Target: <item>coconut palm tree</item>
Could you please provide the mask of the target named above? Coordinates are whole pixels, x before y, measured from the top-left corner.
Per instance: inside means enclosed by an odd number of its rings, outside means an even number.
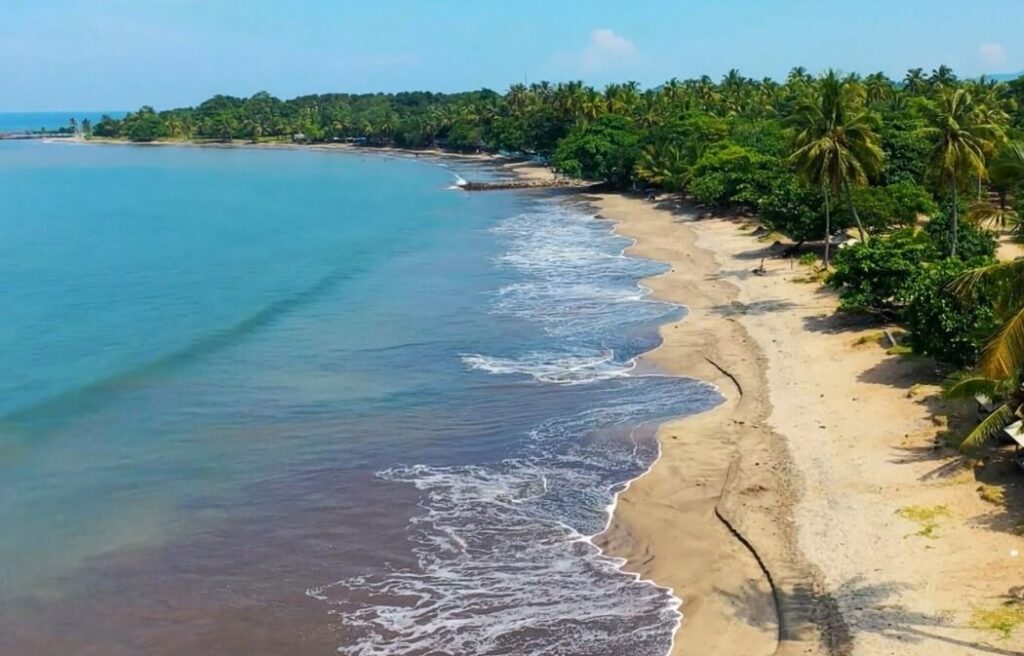
[[[994,225],[1000,227],[1012,226],[1019,230],[1021,225],[1017,212],[1008,205],[1008,195],[1024,183],[1024,143],[1014,142],[1005,145],[989,163],[988,172],[990,188],[996,192],[999,200],[997,206],[985,200],[980,200],[969,208],[967,218],[971,223]]]
[[[660,92],[669,103],[674,104],[680,102],[684,88],[677,77],[673,77],[661,87]]]
[[[939,87],[948,87],[957,85],[957,78],[952,68],[946,65],[942,65],[933,70],[929,80],[932,86]]]
[[[513,115],[520,115],[524,114],[530,103],[530,91],[522,84],[512,84],[506,94],[506,103]]]
[[[584,96],[581,100],[579,109],[580,115],[583,119],[592,121],[597,119],[604,111],[604,99],[600,92],[588,87],[585,92]]]
[[[913,68],[908,71],[903,82],[904,88],[912,94],[919,94],[926,90],[928,82],[926,77],[922,68]]]
[[[977,268],[965,273],[954,282],[951,288],[965,302],[977,302],[976,293],[981,289],[993,304],[996,316],[1004,318],[1001,327],[985,346],[975,368],[950,380],[944,391],[946,398],[973,399],[981,394],[1000,403],[993,412],[967,435],[961,445],[963,451],[975,450],[994,437],[1015,418],[1024,418],[1024,390],[1021,385],[1024,368],[1024,259],[1011,262],[1001,262]]]
[[[929,166],[941,183],[948,186],[951,193],[952,211],[952,255],[956,256],[958,236],[958,188],[965,178],[974,174],[984,177],[986,169],[986,153],[992,150],[995,144],[1004,138],[1000,126],[983,121],[970,93],[962,88],[942,89],[936,102],[928,107],[926,115],[928,126],[919,130],[923,136],[933,141]]]
[[[672,144],[650,144],[641,153],[635,169],[638,178],[648,183],[659,186],[670,192],[682,191],[689,182],[690,178],[690,168],[682,149]]]
[[[890,98],[893,93],[893,83],[883,72],[878,72],[867,76],[864,80],[864,84],[866,89],[868,104],[874,106],[882,103]]]
[[[792,68],[787,77],[786,84],[793,86],[805,86],[810,85],[813,81],[813,77],[808,72],[806,68],[802,66]]]
[[[849,211],[857,226],[861,241],[866,241],[867,237],[853,202],[851,188],[867,185],[870,179],[878,174],[882,164],[883,154],[874,119],[865,106],[863,88],[859,84],[840,79],[834,71],[829,71],[818,83],[815,90],[798,105],[790,119],[795,135],[791,160],[803,178],[811,184],[822,189],[826,195],[826,267],[830,234],[829,194],[844,194]]]

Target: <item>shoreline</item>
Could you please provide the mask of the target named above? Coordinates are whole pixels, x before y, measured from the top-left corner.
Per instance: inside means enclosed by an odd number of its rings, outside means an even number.
[[[758,535],[759,552],[729,515],[738,513],[729,506],[729,492],[740,487],[763,486],[760,502],[772,525],[786,524],[792,492],[768,493],[774,476],[759,476],[737,471],[739,444],[744,438],[760,442],[758,463],[774,470],[786,465],[772,453],[779,440],[760,427],[769,410],[760,351],[737,323],[702,315],[696,305],[736,298],[737,292],[728,282],[700,280],[721,270],[711,252],[698,246],[696,233],[685,223],[670,220],[672,215],[643,200],[616,194],[573,194],[591,206],[600,219],[610,221],[614,232],[633,241],[623,254],[666,263],[668,271],[637,281],[653,298],[687,308],[687,316],[658,326],[661,344],[638,357],[668,375],[693,378],[717,387],[724,402],[701,414],[666,419],[657,427],[658,457],[642,474],[627,482],[612,503],[606,529],[592,540],[605,555],[618,560],[621,570],[669,591],[681,604],[668,656],[683,654],[817,654],[817,636],[801,606],[778,598],[775,585],[786,585],[791,593],[796,587],[812,585],[810,572],[792,561],[791,535]],[[541,178],[552,175],[545,167],[528,164],[505,165],[522,178]],[[748,427],[711,449],[705,446],[729,424]],[[718,345],[727,333],[736,349],[721,349]],[[736,605],[743,594],[742,611],[750,621],[738,618]]]
[[[655,204],[626,195],[577,193],[570,196],[595,206],[599,218],[613,221],[615,232],[634,241],[625,253],[666,263],[670,270],[639,282],[655,298],[686,306],[686,317],[660,326],[661,344],[638,358],[671,375],[691,377],[716,385],[727,400],[707,413],[664,421],[658,429],[659,457],[644,474],[631,481],[618,495],[607,530],[593,541],[605,554],[625,560],[623,570],[669,590],[683,602],[670,656],[730,655],[967,656],[1024,654],[1024,630],[1003,629],[985,614],[1004,610],[1010,588],[1021,583],[1022,488],[1017,471],[985,471],[942,445],[942,434],[960,421],[952,408],[938,399],[939,381],[933,362],[890,352],[879,336],[883,327],[836,313],[837,296],[812,278],[810,269],[771,256],[768,243],[751,235],[753,221],[703,216],[699,209],[671,200]],[[525,176],[551,176],[545,167],[519,164],[505,167]],[[980,493],[987,488],[1006,495],[1006,503],[994,504]],[[939,513],[931,524],[915,516],[922,512]],[[763,262],[764,275],[751,271]]]
[[[617,511],[599,542],[608,553],[625,558],[627,571],[639,571],[659,585],[667,585],[682,602],[683,622],[678,626],[670,654],[819,654],[816,633],[803,609],[779,595],[779,586],[787,586],[789,592],[814,585],[812,574],[796,556],[791,535],[763,531],[764,527],[742,525],[752,508],[732,508],[731,497],[738,489],[758,489],[758,510],[771,526],[787,525],[794,492],[779,488],[775,472],[790,468],[778,446],[779,438],[762,424],[770,411],[762,353],[740,324],[706,312],[702,305],[734,302],[739,290],[714,278],[723,268],[712,252],[698,245],[698,236],[687,223],[672,220],[672,215],[640,199],[610,194],[595,197],[600,217],[613,222],[616,233],[635,240],[626,253],[666,263],[670,270],[639,282],[657,298],[687,307],[685,318],[659,326],[662,343],[639,358],[672,375],[692,377],[716,386],[724,398],[722,404],[701,414],[670,419],[658,427],[659,459],[623,493]],[[747,472],[750,456],[763,471]]]
[[[586,202],[633,243],[624,253],[665,263],[670,270],[638,282],[656,298],[687,307],[687,317],[658,326],[661,344],[638,358],[671,375],[692,377],[717,386],[727,400],[704,414],[666,420],[657,428],[658,456],[645,473],[629,481],[612,501],[606,531],[590,539],[603,553],[622,562],[621,570],[670,591],[682,604],[670,655],[714,655],[968,656],[1024,654],[1024,629],[1005,637],[977,622],[975,611],[1001,608],[1011,586],[1021,583],[1020,538],[1012,532],[1024,518],[1008,507],[1022,496],[1001,480],[1009,501],[1001,512],[979,498],[974,488],[992,481],[935,445],[948,424],[936,399],[935,370],[929,362],[888,353],[877,337],[881,326],[856,325],[835,312],[835,294],[809,279],[807,268],[773,258],[739,219],[698,217],[703,212],[672,200],[654,204],[630,196],[560,190],[566,197]],[[552,178],[550,170],[535,162],[498,156],[313,144],[194,144],[171,142],[148,145],[236,148],[283,148],[478,162],[526,179]],[[922,526],[914,512],[941,509],[934,526]],[[765,275],[751,274],[763,260]]]

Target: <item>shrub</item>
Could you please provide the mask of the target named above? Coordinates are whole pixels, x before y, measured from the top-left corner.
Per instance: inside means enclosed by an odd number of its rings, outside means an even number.
[[[884,188],[891,201],[895,220],[905,225],[911,225],[915,223],[918,215],[933,216],[937,213],[939,209],[931,193],[925,187],[910,181],[901,181],[889,185]]]
[[[998,327],[990,299],[986,299],[983,290],[974,290],[968,297],[958,298],[949,288],[951,282],[969,268],[985,264],[985,259],[966,263],[954,257],[933,264],[921,270],[903,290],[906,306],[903,311],[903,318],[910,332],[908,342],[914,352],[934,357],[938,360],[960,367],[968,366],[974,363],[983,345]]]
[[[773,230],[781,232],[797,242],[823,239],[825,231],[824,201],[822,194],[803,185],[794,174],[782,170],[762,179],[754,202],[765,225]],[[836,230],[846,227],[845,215],[833,214],[831,229]]]
[[[447,143],[448,148],[458,151],[469,152],[479,149],[483,142],[481,130],[468,121],[463,120],[459,120],[454,123],[448,134]]]
[[[929,140],[921,135],[922,124],[900,113],[892,113],[883,117],[881,132],[882,146],[885,155],[882,176],[884,183],[891,184],[902,182],[919,183],[923,181],[929,154],[932,146]]]
[[[878,237],[866,243],[859,243],[839,251],[834,260],[835,271],[828,282],[840,292],[840,309],[844,311],[873,313],[893,318],[903,306],[905,287],[921,268],[923,262],[933,259],[935,252],[934,246],[926,236],[907,227],[886,237]]]
[[[732,143],[723,142],[708,149],[697,161],[693,168],[690,191],[699,202],[711,205],[725,205],[733,203],[747,203],[755,206],[763,178],[782,167],[780,160]]]
[[[919,185],[907,181],[903,181],[888,186],[878,187],[859,188],[852,191],[854,203],[862,222],[869,231],[877,233],[895,227],[903,227],[913,225],[916,221],[918,213],[931,216],[937,212],[938,208],[928,191]]]
[[[997,243],[995,236],[991,232],[969,224],[965,220],[966,212],[962,207],[959,213],[957,258],[966,261],[982,258],[991,258],[996,251]],[[950,256],[952,252],[952,219],[947,207],[934,215],[925,228],[925,231],[937,249],[940,257],[944,258]]]
[[[558,144],[553,157],[555,168],[568,175],[595,180],[602,180],[620,188],[628,185],[631,180],[636,161],[639,154],[639,136],[628,119],[615,115],[606,115],[591,123],[582,123],[576,126],[565,139]]]

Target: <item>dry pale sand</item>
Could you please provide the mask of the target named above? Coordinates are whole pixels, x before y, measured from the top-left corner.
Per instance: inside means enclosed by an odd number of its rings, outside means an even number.
[[[695,209],[671,202],[655,205],[618,194],[593,197],[601,216],[616,221],[616,230],[637,240],[630,253],[670,263],[671,271],[643,282],[659,297],[689,306],[685,320],[662,327],[663,345],[645,357],[665,370],[717,383],[727,402],[707,414],[668,422],[661,427],[662,459],[623,495],[602,546],[628,559],[627,567],[673,589],[684,601],[684,618],[673,653],[692,655],[818,654],[951,656],[1024,654],[1024,626],[1007,635],[977,628],[977,611],[1002,609],[1010,587],[1024,584],[1023,539],[1016,534],[1024,495],[1024,479],[1003,461],[976,468],[937,444],[948,423],[935,393],[936,367],[928,361],[889,354],[876,326],[858,325],[835,313],[836,297],[812,279],[810,268],[770,257],[767,246],[739,221],[715,218],[698,220]],[[985,502],[977,491],[982,484],[1006,495],[1005,504]],[[521,175],[551,175],[527,165],[517,165]],[[766,275],[753,274],[765,256]]]
[[[680,326],[666,327],[666,343],[651,358],[670,369],[692,374],[693,340],[688,331],[710,332],[712,344],[700,352],[749,383],[733,409],[665,426],[665,457],[648,480],[631,488],[619,524],[629,528],[693,479],[694,452],[716,443],[738,451],[739,473],[734,484],[708,494],[722,494],[731,518],[765,560],[769,572],[784,568],[780,598],[794,600],[792,628],[800,629],[808,619],[824,628],[826,646],[836,654],[1020,654],[1024,648],[1024,630],[1008,637],[969,628],[974,609],[998,609],[1010,587],[1024,582],[1020,558],[1013,554],[1024,545],[1013,531],[1017,520],[1003,508],[982,501],[975,490],[986,475],[1020,502],[1014,479],[972,470],[934,444],[943,425],[932,389],[916,384],[935,378],[932,364],[888,354],[874,337],[879,328],[848,328],[834,312],[835,297],[807,279],[809,270],[784,261],[766,259],[767,276],[752,275],[766,248],[732,221],[692,221],[692,214],[652,210],[639,200],[616,198],[601,199],[602,214],[621,220],[619,230],[640,240],[634,252],[672,262],[675,272],[649,283],[655,292],[691,306],[691,316]],[[680,632],[679,645],[688,654],[749,654],[750,616],[727,606],[735,624],[721,648],[706,641],[696,624],[721,621],[698,608]],[[767,393],[767,428],[738,434],[733,423],[753,385]],[[687,547],[673,531],[666,536],[655,529],[630,539],[646,543],[642,550],[656,561],[658,541],[673,558],[685,560]],[[686,247],[686,231],[696,235],[697,249],[715,253],[713,265],[701,266],[702,257]],[[783,504],[768,510],[767,517],[785,529],[773,534],[765,524],[766,496],[776,496]],[[938,511],[932,530],[907,516],[922,512]],[[727,293],[696,295],[687,286],[708,289],[731,287]],[[673,584],[684,599],[693,597],[693,587]],[[766,482],[754,459],[773,466]],[[713,599],[733,589],[720,583]],[[791,645],[788,653],[804,653],[804,646]],[[649,574],[661,581],[659,569],[652,566]],[[765,444],[778,453],[763,456]]]

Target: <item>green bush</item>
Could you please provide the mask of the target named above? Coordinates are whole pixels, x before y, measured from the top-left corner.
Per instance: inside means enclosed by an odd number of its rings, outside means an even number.
[[[893,212],[893,218],[902,225],[911,225],[916,222],[918,215],[932,217],[938,212],[939,208],[930,192],[924,187],[909,180],[905,180],[890,184],[884,188],[890,200]]]
[[[690,190],[695,199],[704,204],[721,206],[736,203],[744,203],[755,205],[758,198],[758,182],[766,175],[784,168],[782,162],[777,158],[764,155],[748,148],[727,142],[723,142],[708,149],[697,161],[693,168]]]
[[[969,224],[965,220],[966,212],[962,207],[959,213],[957,257],[962,260],[967,261],[982,258],[992,258],[998,245],[994,233]],[[927,224],[925,231],[936,247],[940,258],[945,258],[950,256],[952,252],[952,218],[948,208],[943,208]]]
[[[603,180],[616,187],[626,187],[630,183],[639,151],[639,136],[628,119],[615,115],[606,115],[591,123],[582,123],[576,126],[565,139],[558,144],[553,157],[553,164],[557,170],[571,176],[595,180]]]
[[[976,260],[968,264],[954,257],[930,265],[920,270],[901,292],[906,304],[902,314],[909,331],[909,345],[917,353],[934,357],[938,360],[960,367],[965,367],[974,363],[983,345],[999,326],[992,309],[991,299],[987,299],[983,290],[976,290],[963,298],[957,297],[950,289],[950,283],[969,268],[985,264],[988,260]]]
[[[132,142],[150,142],[167,135],[163,123],[152,107],[145,106],[137,112],[129,114],[123,119],[122,131]]]
[[[882,232],[895,227],[903,227],[913,225],[916,221],[918,213],[932,217],[939,209],[928,191],[919,185],[906,181],[902,181],[888,186],[860,188],[852,190],[853,200],[862,222],[869,231],[875,233]],[[852,223],[852,218],[847,218],[848,222]],[[844,215],[847,208],[843,205]]]
[[[875,238],[866,243],[859,243],[839,251],[833,261],[835,270],[828,282],[840,292],[840,309],[844,311],[878,314],[890,318],[894,318],[905,303],[905,288],[910,280],[919,272],[923,263],[933,259],[936,253],[934,245],[924,234],[908,228],[896,232],[889,236]]]
[[[797,242],[809,241],[823,239],[825,232],[824,200],[822,194],[803,185],[794,174],[784,171],[780,171],[760,179],[755,205],[765,225],[773,230],[781,232]],[[833,214],[831,227],[833,231],[847,227],[845,216]]]
[[[919,184],[924,180],[928,158],[932,145],[928,138],[921,135],[922,122],[897,112],[884,114],[880,133],[883,151],[885,155],[882,173],[883,183],[890,184],[905,182]]]
[[[451,149],[464,152],[471,152],[481,148],[483,144],[482,131],[470,122],[465,120],[458,120],[453,125],[448,134],[447,141],[447,146]]]

